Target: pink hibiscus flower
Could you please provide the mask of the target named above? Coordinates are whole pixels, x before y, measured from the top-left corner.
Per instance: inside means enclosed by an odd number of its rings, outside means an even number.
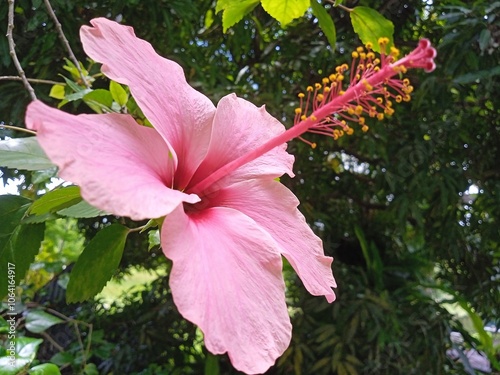
[[[285,287],[282,275],[282,255],[289,261],[311,294],[325,296],[330,303],[336,298],[332,289],[336,286],[331,269],[332,258],[324,256],[321,240],[313,233],[298,210],[298,199],[275,179],[285,173],[292,176],[293,157],[286,152],[286,142],[308,131],[325,132],[331,136],[350,132],[348,126],[332,113],[350,111],[349,120],[361,123],[362,114],[371,110],[371,93],[380,93],[384,84],[405,95],[410,86],[388,79],[408,67],[433,68],[433,50],[428,42],[421,44],[413,54],[397,63],[389,56],[381,63],[382,69],[367,70],[352,78],[351,86],[344,93],[336,76],[308,91],[315,104],[309,108],[298,108],[295,126],[288,130],[265,110],[231,94],[221,99],[216,108],[206,97],[189,86],[179,65],[156,54],[151,45],[135,36],[132,28],[99,17],[91,21],[93,27],[82,26],[81,36],[85,52],[96,61],[102,63],[102,72],[111,79],[129,86],[132,95],[154,128],[142,126],[127,114],[71,115],[36,101],[29,105],[26,116],[27,127],[37,131],[38,141],[59,169],[60,177],[80,185],[83,198],[100,209],[136,220],[165,217],[161,229],[162,252],[173,262],[170,284],[175,304],[183,316],[199,326],[203,332],[207,349],[216,354],[228,353],[234,367],[246,373],[264,373],[288,347],[291,336],[291,326],[285,301]],[[386,102],[377,103],[381,109],[389,108],[388,97],[385,93]]]

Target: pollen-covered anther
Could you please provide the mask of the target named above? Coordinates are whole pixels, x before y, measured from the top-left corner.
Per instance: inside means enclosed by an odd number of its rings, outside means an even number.
[[[299,93],[298,96],[298,98],[303,99],[305,96],[305,94],[303,93]]]
[[[367,91],[371,91],[373,90],[373,86],[368,83],[368,80],[367,82],[364,78],[364,80],[362,80],[362,83]]]
[[[366,133],[367,131],[368,133],[369,127],[367,125],[363,125],[361,129],[362,131]]]
[[[379,121],[382,121],[383,120],[385,116],[384,117],[384,113],[377,113],[377,116],[376,116]]]
[[[295,108],[295,114],[299,115],[300,114],[302,113],[302,109],[300,108]]]
[[[317,94],[316,97],[316,101],[321,102],[324,100],[324,95],[322,94]]]

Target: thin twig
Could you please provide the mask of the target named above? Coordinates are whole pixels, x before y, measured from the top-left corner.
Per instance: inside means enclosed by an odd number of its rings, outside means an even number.
[[[33,83],[45,84],[58,85],[66,85],[66,83],[62,82],[56,82],[58,81],[39,79],[27,78],[27,81]],[[0,76],[0,81],[22,81],[22,77],[16,76]]]
[[[50,16],[53,20],[55,24],[56,29],[61,40],[64,46],[67,51],[70,58],[73,63],[78,71],[84,85],[88,88],[91,88],[86,78],[81,69],[80,64],[76,58],[66,37],[62,29],[62,27],[51,5],[49,0],[44,0],[44,3]]]
[[[2,124],[0,124],[0,130],[2,130],[4,128],[18,131],[23,132],[34,135],[38,134],[35,131],[24,128]]]
[[[32,100],[36,100],[37,99],[33,88],[28,81],[15,51],[15,44],[13,39],[14,19],[14,0],[8,0],[8,19],[7,34],[6,34],[9,46],[9,52],[15,66],[22,81]]]

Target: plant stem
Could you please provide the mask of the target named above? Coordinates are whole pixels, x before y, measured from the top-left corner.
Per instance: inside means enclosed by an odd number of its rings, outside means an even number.
[[[51,5],[49,0],[44,0],[44,3],[50,16],[53,20],[60,39],[62,41],[63,45],[67,51],[70,59],[74,64],[79,73],[81,79],[86,88],[91,88],[84,74],[76,57],[73,52],[69,43],[62,29],[62,26],[59,21]]]
[[[0,124],[0,130],[3,128],[9,129],[13,130],[27,133],[33,135],[34,135],[38,134],[34,131],[27,129],[15,126]],[[36,98],[35,99],[36,101]]]
[[[33,83],[57,85],[66,85],[66,83],[49,80],[39,79],[27,78],[27,81]],[[0,76],[0,81],[23,81],[22,77],[18,76]]]
[[[8,41],[9,47],[9,53],[18,72],[20,78],[24,86],[28,92],[32,100],[36,100],[37,98],[33,88],[30,84],[21,65],[19,60],[15,51],[15,43],[13,39],[14,19],[14,0],[8,0],[8,21],[7,32],[6,36]]]

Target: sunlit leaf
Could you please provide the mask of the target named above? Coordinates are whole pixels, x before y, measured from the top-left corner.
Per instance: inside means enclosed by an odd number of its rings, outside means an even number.
[[[123,108],[126,104],[128,100],[128,94],[124,88],[118,83],[114,81],[111,81],[110,84],[109,89],[112,96],[113,100],[117,103]]]
[[[387,19],[375,10],[368,7],[361,6],[357,6],[349,13],[354,30],[357,33],[363,44],[371,43],[375,51],[380,52],[380,47],[378,43],[379,38],[386,37],[389,39],[388,49],[393,45],[394,24],[391,21]]]
[[[303,16],[305,12],[306,12],[310,5],[310,0],[262,0],[261,3],[263,8],[274,18],[280,22],[282,26],[286,26],[288,24],[294,19]]]
[[[65,86],[63,85],[58,84],[53,86],[52,87],[50,91],[49,96],[53,98],[62,100],[65,96]]]
[[[100,292],[113,275],[120,263],[129,229],[119,224],[113,224],[101,230],[90,242],[77,261],[71,273],[66,296],[67,302],[72,303],[86,300],[91,298]]]
[[[28,372],[28,374],[33,375],[60,375],[61,373],[59,369],[55,364],[49,363],[45,363],[32,367]]]
[[[223,25],[223,32],[225,32],[232,26],[239,22],[244,16],[250,12],[259,4],[260,0],[253,0],[231,1],[226,0],[224,1],[218,0],[216,8],[216,12],[223,11],[222,21]]]
[[[17,138],[6,140],[0,140],[0,165],[8,168],[24,170],[43,170],[55,167],[53,163],[48,158],[35,137],[28,137],[24,138]]]

